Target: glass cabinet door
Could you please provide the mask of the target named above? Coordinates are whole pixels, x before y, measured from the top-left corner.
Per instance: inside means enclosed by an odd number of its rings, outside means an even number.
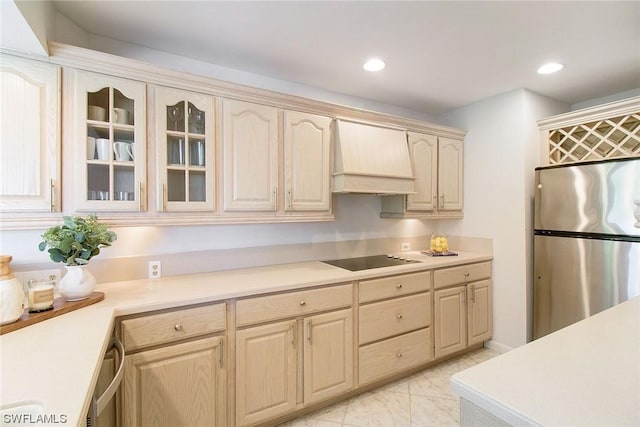
[[[117,210],[133,211],[144,210],[145,168],[145,84],[143,83],[83,72],[77,72],[76,85],[76,94],[79,106],[78,117],[80,141],[87,141],[75,150],[82,153],[82,169],[79,182],[86,186],[77,196],[79,209],[108,211]]]
[[[158,209],[162,211],[181,211],[214,210],[214,169],[215,147],[213,134],[214,124],[214,98],[210,96],[157,86],[156,93],[156,123],[158,170],[158,180],[160,184],[158,199]]]

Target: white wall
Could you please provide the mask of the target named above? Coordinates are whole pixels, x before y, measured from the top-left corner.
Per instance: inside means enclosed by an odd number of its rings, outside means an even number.
[[[55,41],[86,48],[132,59],[138,60],[176,70],[214,78],[225,81],[278,92],[357,108],[426,121],[434,121],[434,116],[428,113],[411,110],[403,107],[382,103],[362,98],[324,90],[302,84],[277,79],[241,70],[234,69],[189,58],[137,45],[86,33],[63,15],[58,13],[56,17]]]
[[[441,221],[440,229],[446,233],[467,236],[494,238],[494,340],[509,347],[517,347],[528,342],[531,270],[531,202],[533,187],[533,168],[539,164],[539,139],[536,120],[569,110],[569,105],[543,97],[526,90],[520,89],[483,100],[439,116],[440,123],[467,129],[468,133],[465,139],[465,200],[465,218],[461,221]]]
[[[618,101],[629,98],[634,97],[640,96],[640,88],[622,92],[610,95],[600,98],[589,100],[571,105],[571,110],[577,110],[591,107],[601,105],[607,103]]]
[[[414,220],[379,219],[380,207],[380,197],[369,195],[334,195],[334,211],[336,218],[335,222],[226,225],[151,227],[123,227],[114,229],[119,238],[111,248],[106,248],[100,256],[101,260],[123,257],[132,257],[161,255],[177,253],[311,243],[368,239],[427,236],[432,233],[433,224]],[[3,231],[0,241],[1,253],[13,254],[14,259],[12,265],[48,263],[48,255],[37,250],[40,236],[45,230],[22,230],[20,231]]]
[[[55,16],[51,2],[3,0],[0,3],[0,47],[11,50],[36,55],[47,55],[47,45],[48,37],[53,30]]]

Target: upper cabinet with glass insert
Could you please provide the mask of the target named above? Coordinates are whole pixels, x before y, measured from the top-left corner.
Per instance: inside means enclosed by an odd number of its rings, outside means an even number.
[[[77,182],[74,191],[75,206],[79,210],[108,211],[146,211],[145,201],[146,185],[145,113],[146,87],[144,83],[83,71],[73,71],[74,89],[74,119],[76,124],[74,145]]]
[[[214,97],[166,87],[156,87],[155,123],[156,127],[158,187],[158,211],[212,211],[215,207],[215,154],[214,131],[215,127],[214,106]]]

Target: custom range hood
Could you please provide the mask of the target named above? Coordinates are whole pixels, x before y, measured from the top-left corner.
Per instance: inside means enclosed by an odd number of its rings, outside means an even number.
[[[414,180],[411,161],[405,131],[340,120],[336,120],[335,127],[335,141],[333,187],[333,193],[409,194],[414,194]]]

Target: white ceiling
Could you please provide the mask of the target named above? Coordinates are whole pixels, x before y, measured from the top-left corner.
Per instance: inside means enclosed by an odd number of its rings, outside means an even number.
[[[570,104],[640,88],[640,1],[566,2],[467,2],[331,1],[261,2],[171,1],[95,1],[53,1],[58,11],[89,33],[253,73],[428,113],[436,114],[489,96],[519,88],[525,88]],[[379,56],[387,62],[387,68],[376,74],[366,73],[360,66],[369,56]],[[550,59],[564,63],[566,68],[558,74],[543,76],[536,74],[537,67]]]

